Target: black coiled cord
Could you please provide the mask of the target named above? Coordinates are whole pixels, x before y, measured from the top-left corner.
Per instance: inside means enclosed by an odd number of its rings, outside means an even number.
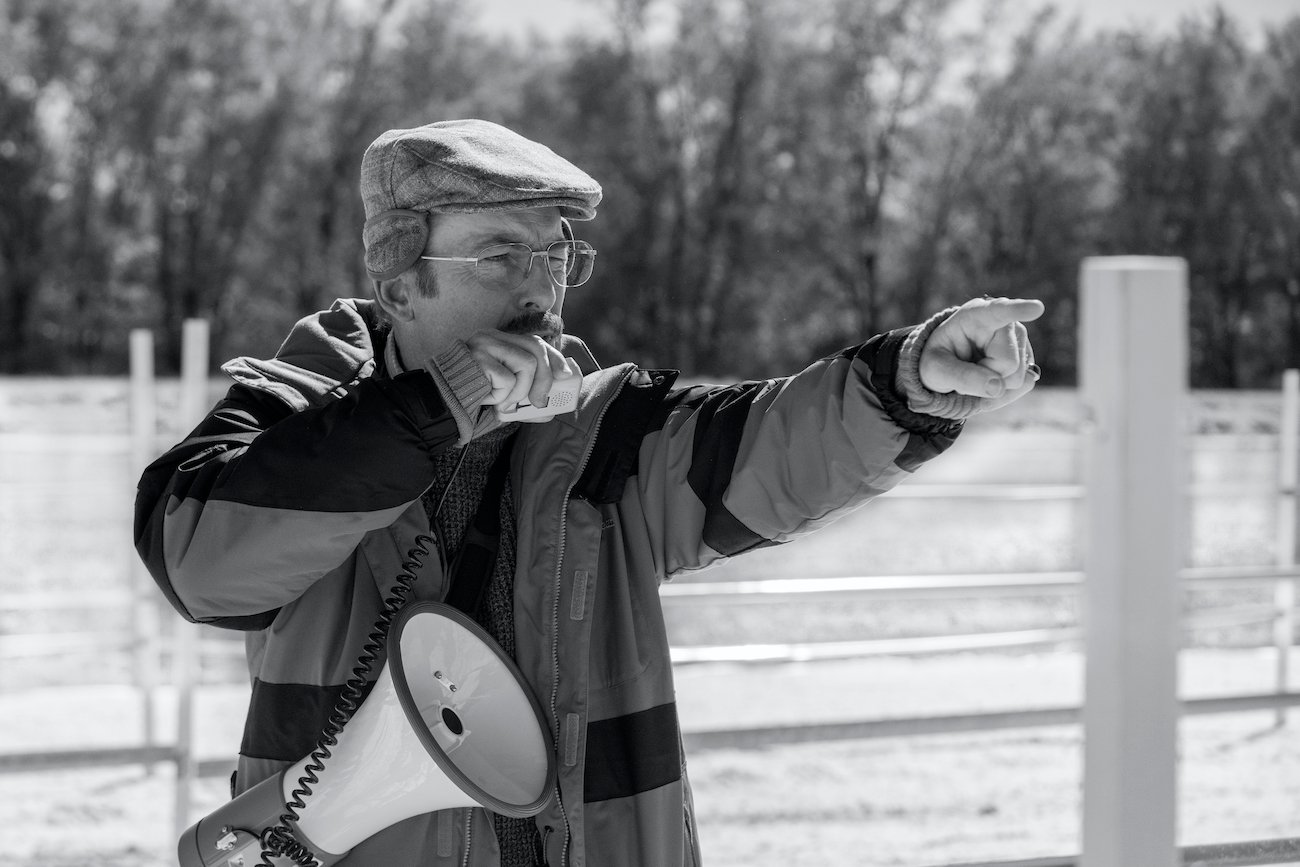
[[[337,745],[337,736],[356,711],[373,664],[383,647],[393,622],[409,595],[417,578],[416,572],[423,567],[423,560],[430,552],[430,547],[435,541],[431,535],[421,534],[416,536],[415,545],[408,551],[393,589],[383,603],[383,608],[344,687],[315,748],[310,754],[296,788],[292,791],[277,825],[267,828],[260,836],[262,849],[260,867],[275,867],[270,860],[273,856],[286,857],[303,867],[318,867],[319,863],[311,851],[293,836],[292,825],[299,821],[299,810],[305,809],[305,798],[312,794],[312,786],[319,782],[318,772],[324,769],[323,761],[331,756],[331,748]]]

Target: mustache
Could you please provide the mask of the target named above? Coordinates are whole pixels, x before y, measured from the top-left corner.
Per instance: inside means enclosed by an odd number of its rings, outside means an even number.
[[[514,318],[501,327],[501,331],[514,334],[533,334],[553,343],[558,342],[564,331],[564,324],[562,319],[559,315],[549,312],[530,311]]]

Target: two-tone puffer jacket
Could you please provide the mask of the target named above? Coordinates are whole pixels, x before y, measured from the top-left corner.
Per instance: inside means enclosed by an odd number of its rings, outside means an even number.
[[[891,388],[905,331],[894,331],[815,363],[792,378],[674,389],[674,374],[625,366],[586,370],[578,409],[546,423],[523,425],[510,459],[518,532],[514,600],[517,664],[544,711],[556,749],[557,791],[536,821],[549,865],[651,867],[700,863],[658,588],[660,582],[754,548],[784,542],[859,506],[950,445],[961,425],[910,412]],[[432,482],[432,456],[457,444],[457,427],[431,377],[422,370],[390,378],[382,371],[384,336],[370,301],[345,300],[298,323],[273,360],[236,359],[223,368],[236,383],[191,435],[146,469],[139,487],[135,530],[138,550],[168,599],[188,620],[245,630],[252,691],[236,778],[240,792],[311,752],[416,536],[431,533],[421,497]],[[495,865],[498,852],[490,818],[479,808],[413,816],[357,844],[343,866]],[[446,589],[437,558],[429,558],[414,586],[414,598],[438,600]],[[564,352],[578,358],[586,349],[574,342]]]

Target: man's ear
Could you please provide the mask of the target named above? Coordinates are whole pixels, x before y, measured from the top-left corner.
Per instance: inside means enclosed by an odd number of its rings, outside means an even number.
[[[419,290],[412,270],[409,269],[393,279],[374,281],[374,290],[375,300],[391,321],[396,322],[410,321],[415,316],[413,300]]]

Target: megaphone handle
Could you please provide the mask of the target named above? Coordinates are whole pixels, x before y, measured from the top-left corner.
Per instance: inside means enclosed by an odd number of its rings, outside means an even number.
[[[383,647],[394,620],[409,596],[417,579],[416,571],[423,567],[423,558],[429,555],[434,538],[426,534],[418,534],[402,565],[402,569],[395,578],[395,583],[366,641],[315,748],[309,755],[301,777],[285,804],[277,824],[262,834],[261,867],[278,867],[270,862],[273,856],[285,857],[304,867],[314,867],[318,860],[295,837],[292,830],[299,820],[299,811],[306,806],[304,799],[312,795],[312,786],[319,781],[318,773],[324,769],[323,761],[331,756],[330,748],[337,743],[336,737],[358,708],[373,665]]]

